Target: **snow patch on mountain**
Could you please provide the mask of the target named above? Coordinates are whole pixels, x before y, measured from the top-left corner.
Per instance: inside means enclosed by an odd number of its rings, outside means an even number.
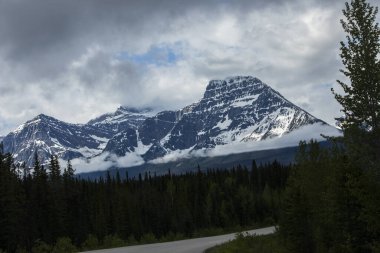
[[[255,94],[257,95],[244,96],[246,97],[234,100],[232,104],[230,105],[233,107],[242,107],[251,105],[251,104],[257,100],[260,95],[261,94]]]
[[[227,114],[225,119],[224,117],[220,122],[218,122],[216,126],[212,128],[219,128],[219,130],[227,130],[230,125],[231,125],[232,121],[232,120],[228,118],[228,116]]]

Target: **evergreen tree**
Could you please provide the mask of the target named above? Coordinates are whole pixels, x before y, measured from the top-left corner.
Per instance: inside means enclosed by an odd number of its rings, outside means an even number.
[[[22,230],[22,221],[19,219],[24,215],[22,207],[23,192],[19,185],[19,180],[16,173],[11,155],[9,154],[4,155],[0,152],[0,251],[3,249],[11,252],[15,250],[20,240],[22,240],[21,236]]]
[[[37,152],[36,151],[35,156],[32,186],[31,191],[32,211],[32,218],[35,223],[34,229],[35,227],[34,235],[37,237],[34,239],[40,239],[44,241],[49,243],[53,241],[53,237],[50,232],[51,226],[48,217],[50,216],[51,208],[50,198],[51,198],[49,185],[48,184],[48,175],[44,166],[40,164]]]
[[[74,176],[75,172],[75,169],[73,168],[70,160],[67,161],[67,166],[64,170],[64,171],[63,175],[64,179],[68,180],[72,180]]]
[[[366,166],[368,163],[377,164],[380,160],[380,64],[380,28],[375,19],[379,9],[372,6],[364,0],[352,0],[351,3],[347,3],[343,12],[346,20],[341,20],[342,27],[346,33],[346,40],[340,43],[341,57],[345,68],[340,71],[349,79],[350,85],[338,79],[338,82],[346,94],[341,95],[334,92],[336,100],[343,106],[344,117],[340,121],[345,134],[345,139],[347,146],[357,154],[356,159],[362,160],[362,166]]]
[[[347,20],[340,20],[344,30],[347,33],[346,38],[347,42],[341,42],[341,57],[346,69],[340,71],[349,78],[351,85],[338,80],[343,89],[346,94],[344,95],[335,94],[336,99],[343,107],[343,111],[345,114],[345,121],[343,127],[347,128],[353,125],[364,127],[370,130],[378,130],[380,122],[380,117],[379,113],[380,109],[380,76],[379,61],[378,57],[380,53],[380,30],[376,21],[376,15],[379,9],[371,6],[364,0],[353,0],[350,4],[346,2],[346,9],[342,11]]]
[[[51,207],[51,211],[48,218],[50,224],[52,228],[51,233],[55,239],[64,235],[64,222],[63,218],[64,214],[63,215],[64,209],[64,203],[62,190],[63,188],[61,172],[59,163],[57,155],[52,155],[50,161],[49,170],[50,168],[49,178],[50,190],[51,192],[49,202]]]
[[[358,251],[370,248],[379,250],[380,226],[380,29],[376,19],[378,8],[372,6],[364,0],[354,0],[347,4],[343,13],[346,19],[341,21],[343,28],[346,33],[346,42],[341,42],[341,56],[345,69],[340,71],[350,80],[350,85],[338,80],[345,93],[344,95],[335,94],[337,101],[342,105],[345,116],[342,126],[344,131],[344,143],[347,149],[348,164],[343,168],[345,180],[343,199],[349,197],[349,201],[340,211],[349,215],[350,220],[355,217],[355,223],[348,222],[346,241],[351,243],[351,248],[356,248]],[[345,210],[352,210],[349,214]]]
[[[61,177],[61,172],[59,163],[58,158],[56,155],[52,155],[50,161],[50,172],[49,177],[50,175],[50,180],[54,183],[58,183],[60,181]]]

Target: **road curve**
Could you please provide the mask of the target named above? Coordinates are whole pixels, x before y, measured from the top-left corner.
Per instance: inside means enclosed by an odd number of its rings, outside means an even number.
[[[149,244],[132,246],[117,248],[100,250],[90,251],[86,251],[86,253],[202,253],[207,249],[216,245],[226,242],[235,238],[236,233],[232,233],[232,234],[192,239],[161,243]],[[264,228],[247,231],[250,234],[262,235],[274,233],[276,227],[267,227]]]

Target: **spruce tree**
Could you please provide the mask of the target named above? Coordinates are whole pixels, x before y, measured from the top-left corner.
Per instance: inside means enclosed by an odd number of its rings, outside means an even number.
[[[67,168],[64,169],[63,175],[64,179],[68,180],[69,179],[73,179],[75,171],[75,169],[73,168],[70,160],[68,160],[67,164]]]
[[[53,184],[55,184],[59,182],[61,178],[61,172],[59,163],[58,158],[56,155],[52,155],[50,161],[50,180],[51,180]]]
[[[373,7],[364,0],[352,0],[351,3],[347,3],[343,12],[345,19],[340,21],[346,34],[345,41],[340,41],[340,55],[345,68],[340,70],[348,78],[349,84],[339,80],[337,81],[343,89],[344,93],[343,95],[333,92],[337,101],[342,105],[344,116],[341,120],[341,124],[344,131],[346,143],[348,147],[358,154],[358,158],[362,159],[364,164],[379,159],[380,149],[380,45],[380,29],[376,19],[378,8]]]
[[[380,224],[380,125],[380,29],[376,19],[378,8],[372,6],[364,0],[352,0],[350,4],[346,2],[346,7],[343,11],[345,18],[341,23],[346,35],[346,41],[341,43],[341,56],[345,69],[340,71],[348,78],[350,85],[338,80],[345,93],[344,95],[335,94],[336,99],[342,106],[345,117],[342,126],[344,133],[344,140],[349,160],[349,165],[344,172],[347,178],[346,185],[346,190],[352,199],[356,199],[360,210],[357,211],[356,230],[361,223],[361,228],[365,227],[367,231],[360,231],[355,234],[354,230],[350,228],[351,233],[348,238],[357,238],[358,233],[364,235],[368,243],[363,248],[370,244],[373,249],[380,250]]]
[[[378,129],[380,122],[380,76],[379,61],[378,57],[380,53],[380,30],[375,18],[379,8],[371,6],[364,0],[353,0],[350,4],[346,3],[346,9],[342,11],[347,20],[341,20],[342,27],[346,33],[346,42],[341,41],[340,53],[345,69],[340,70],[344,75],[349,78],[351,85],[346,84],[342,81],[337,80],[346,94],[344,95],[335,94],[336,99],[343,107],[343,111],[345,114],[345,121],[343,127],[348,127],[352,124],[372,130]]]

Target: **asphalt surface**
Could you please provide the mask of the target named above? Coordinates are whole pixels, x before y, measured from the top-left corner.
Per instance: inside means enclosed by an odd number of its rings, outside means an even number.
[[[222,243],[227,242],[235,238],[236,232],[231,234],[217,236],[192,239],[170,242],[150,244],[141,245],[109,249],[90,251],[85,252],[92,253],[203,253],[207,249]],[[250,234],[263,235],[272,233],[275,231],[275,227],[269,227],[247,231]]]

